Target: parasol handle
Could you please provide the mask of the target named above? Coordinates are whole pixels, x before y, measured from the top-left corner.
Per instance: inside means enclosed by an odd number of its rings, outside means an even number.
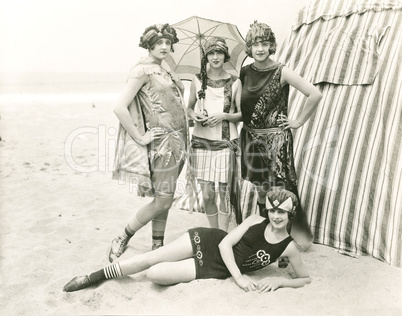
[[[201,113],[203,113],[204,109],[204,98],[200,98],[202,99],[199,99],[199,108]]]

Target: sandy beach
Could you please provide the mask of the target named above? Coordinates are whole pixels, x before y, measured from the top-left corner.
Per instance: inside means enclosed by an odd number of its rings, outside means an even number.
[[[224,280],[198,280],[190,283],[166,287],[153,284],[146,279],[144,273],[95,286],[79,292],[65,293],[61,289],[73,277],[97,270],[108,264],[107,252],[111,239],[118,234],[136,209],[150,200],[137,197],[129,186],[112,180],[110,167],[114,154],[114,143],[117,120],[112,112],[112,102],[63,102],[54,100],[40,101],[31,100],[24,102],[1,102],[0,107],[0,146],[1,266],[0,315],[257,315],[263,313],[271,315],[402,315],[402,270],[365,255],[357,259],[340,254],[335,249],[315,243],[302,257],[311,274],[312,283],[300,289],[280,289],[272,294],[244,293],[231,278]],[[206,215],[173,208],[169,217],[166,239],[167,243],[184,233],[190,227],[207,226]],[[151,227],[147,226],[136,234],[123,258],[151,250]],[[257,279],[266,275],[291,277],[292,268],[279,269],[275,263],[267,268],[250,275]]]

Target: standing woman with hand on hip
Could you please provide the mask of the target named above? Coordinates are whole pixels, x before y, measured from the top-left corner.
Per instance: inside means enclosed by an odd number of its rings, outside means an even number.
[[[241,119],[240,103],[241,93],[241,83],[239,79],[224,70],[224,63],[231,59],[225,39],[218,37],[212,37],[206,41],[203,48],[204,54],[201,63],[201,73],[195,76],[192,81],[188,105],[188,115],[195,123],[191,144],[190,167],[201,188],[203,201],[207,218],[211,227],[228,231],[231,205],[229,200],[232,180],[237,179],[237,174],[236,154],[238,146],[238,137],[237,124]],[[216,196],[219,195],[219,204]],[[207,64],[210,65],[207,71]]]
[[[110,263],[124,252],[131,237],[148,222],[152,221],[152,249],[156,249],[163,245],[166,223],[169,210],[172,204],[177,179],[184,164],[187,135],[187,120],[182,95],[184,87],[177,75],[166,71],[161,65],[162,61],[168,57],[173,48],[173,44],[178,42],[175,29],[167,24],[157,24],[146,28],[140,40],[139,46],[148,50],[148,56],[142,59],[132,68],[125,86],[118,100],[114,111],[120,122],[120,127],[116,152],[114,178],[123,181],[127,181],[137,186],[139,194],[153,196],[153,201],[139,209],[128,223],[119,236],[113,239],[109,254]]]
[[[251,26],[246,37],[246,54],[254,59],[253,63],[242,68],[240,76],[243,85],[241,103],[241,108],[244,122],[240,137],[242,153],[241,165],[242,179],[251,182],[257,189],[260,214],[266,217],[266,195],[268,191],[284,188],[292,192],[298,197],[297,186],[297,177],[294,165],[293,154],[293,138],[291,130],[300,128],[311,116],[320,102],[322,95],[318,89],[282,64],[271,59],[270,56],[276,52],[276,42],[274,34],[268,25],[256,21]],[[301,248],[306,250],[311,246],[313,238],[305,215],[302,210],[299,203],[291,229],[291,235]],[[295,119],[288,118],[288,99],[290,85],[305,95],[307,99],[303,112]]]

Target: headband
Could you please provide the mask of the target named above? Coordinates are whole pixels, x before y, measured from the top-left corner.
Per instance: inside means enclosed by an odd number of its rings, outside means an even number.
[[[291,192],[286,190],[278,190],[276,191],[268,192],[267,196],[266,197],[266,206],[267,210],[276,209],[280,209],[285,211],[294,215],[296,212],[297,201],[297,197]]]

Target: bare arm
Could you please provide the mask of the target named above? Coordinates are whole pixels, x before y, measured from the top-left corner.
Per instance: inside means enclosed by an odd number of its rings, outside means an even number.
[[[239,287],[246,291],[255,290],[256,288],[256,283],[246,275],[242,275],[240,271],[235,262],[233,250],[233,246],[237,244],[246,232],[250,226],[259,223],[265,219],[259,215],[254,215],[249,217],[241,224],[235,228],[223,239],[219,245],[220,254],[225,264]]]
[[[205,117],[200,113],[196,113],[195,108],[195,106],[197,102],[197,94],[195,80],[197,79],[194,77],[191,84],[190,88],[189,101],[188,99],[187,113],[189,117],[195,121],[197,121],[201,122],[205,120]]]
[[[307,97],[307,100],[303,112],[294,120],[289,120],[283,114],[283,122],[282,126],[286,129],[291,128],[298,128],[304,124],[310,117],[313,114],[322,98],[322,94],[316,87],[288,68],[284,67],[282,71],[281,84],[289,84],[302,93]]]
[[[139,78],[133,78],[128,80],[117,100],[116,105],[113,111],[116,115],[124,128],[134,140],[140,144],[144,145],[148,144],[151,140],[151,132],[149,131],[143,135],[140,134],[137,129],[134,125],[128,109],[129,106],[136,95],[141,88],[146,82],[148,76],[143,76]],[[152,137],[157,137],[163,134],[162,128],[157,128],[152,130]]]
[[[275,291],[276,289],[285,287],[296,288],[302,287],[307,284],[312,283],[307,270],[301,258],[301,256],[293,240],[287,247],[283,253],[282,256],[288,257],[289,260],[295,273],[296,277],[292,279],[284,278],[272,278],[268,277],[263,279],[258,282],[258,288],[259,292]]]

